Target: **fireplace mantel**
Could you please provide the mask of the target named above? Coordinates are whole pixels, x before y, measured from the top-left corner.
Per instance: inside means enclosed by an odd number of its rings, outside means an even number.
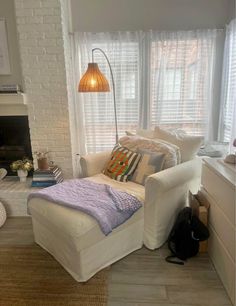
[[[17,94],[0,94],[0,116],[13,116],[28,115],[27,102],[26,95],[21,93]]]
[[[21,93],[17,93],[19,94],[0,94],[0,105],[26,105],[26,98],[25,94]]]

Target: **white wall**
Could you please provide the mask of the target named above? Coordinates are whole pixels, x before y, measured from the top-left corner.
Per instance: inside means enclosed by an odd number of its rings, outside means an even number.
[[[65,177],[72,177],[73,173],[72,168],[72,158],[69,116],[64,52],[60,0],[15,0],[17,28],[19,37],[19,42],[25,92],[27,100],[32,151],[40,151],[45,150],[50,151],[50,157],[63,171]]]
[[[163,30],[186,30],[200,28],[221,28],[233,18],[234,12],[234,0],[71,0],[72,14],[72,23],[73,31],[105,31],[128,30],[146,30],[150,29]]]
[[[6,22],[7,35],[9,54],[11,70],[11,74],[9,75],[0,75],[0,84],[18,84],[22,85],[22,79],[20,61],[19,48],[17,38],[16,24],[15,17],[14,0],[1,0],[0,3],[0,18],[4,18]]]

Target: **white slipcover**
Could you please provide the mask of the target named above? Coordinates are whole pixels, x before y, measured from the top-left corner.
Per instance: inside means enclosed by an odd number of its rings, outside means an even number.
[[[101,174],[103,168],[111,152],[103,152],[98,154],[90,154],[81,158],[81,165],[84,175],[95,182],[108,184],[115,188],[128,192],[132,194],[144,202],[144,206],[140,209],[128,220],[114,230],[107,237],[102,233],[98,224],[93,218],[81,212],[68,208],[40,199],[31,199],[29,203],[29,209],[32,216],[34,234],[36,242],[55,257],[70,274],[78,281],[86,281],[98,271],[111,264],[137,249],[141,248],[143,243],[150,249],[154,249],[160,247],[167,239],[177,213],[184,206],[187,193],[190,188],[194,191],[198,188],[200,180],[201,163],[199,159],[195,159],[181,164],[152,175],[148,179],[146,183],[145,188],[141,185],[131,182],[124,183],[113,180]]]
[[[136,212],[133,216],[107,236],[103,234],[96,220],[90,216],[82,212],[70,208],[64,207],[42,199],[34,198],[29,201],[29,210],[32,216],[33,227],[35,242],[46,250],[57,259],[66,270],[72,275],[74,279],[80,282],[86,281],[100,270],[125,256],[130,253],[142,247],[143,241],[143,207]],[[144,197],[145,191],[143,186],[132,182],[124,183],[113,180],[102,174],[98,174],[88,179],[98,183],[108,184],[117,189],[128,192],[139,198],[140,201],[144,202]]]

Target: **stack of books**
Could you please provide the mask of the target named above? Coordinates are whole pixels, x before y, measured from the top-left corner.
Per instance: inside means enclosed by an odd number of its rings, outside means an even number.
[[[48,187],[54,185],[63,181],[63,178],[61,169],[56,166],[52,167],[51,167],[47,170],[41,170],[37,169],[33,174],[32,185],[32,187]]]

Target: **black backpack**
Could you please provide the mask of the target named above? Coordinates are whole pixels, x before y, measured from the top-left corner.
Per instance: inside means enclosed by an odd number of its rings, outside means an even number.
[[[207,228],[198,218],[198,217],[192,214],[192,208],[188,207],[184,207],[179,213],[172,229],[169,236],[168,241],[168,246],[172,254],[172,255],[166,257],[166,261],[172,263],[179,264],[183,265],[185,260],[196,255],[199,251],[199,241],[203,241],[209,239],[209,232]],[[182,261],[175,260],[176,257]]]

